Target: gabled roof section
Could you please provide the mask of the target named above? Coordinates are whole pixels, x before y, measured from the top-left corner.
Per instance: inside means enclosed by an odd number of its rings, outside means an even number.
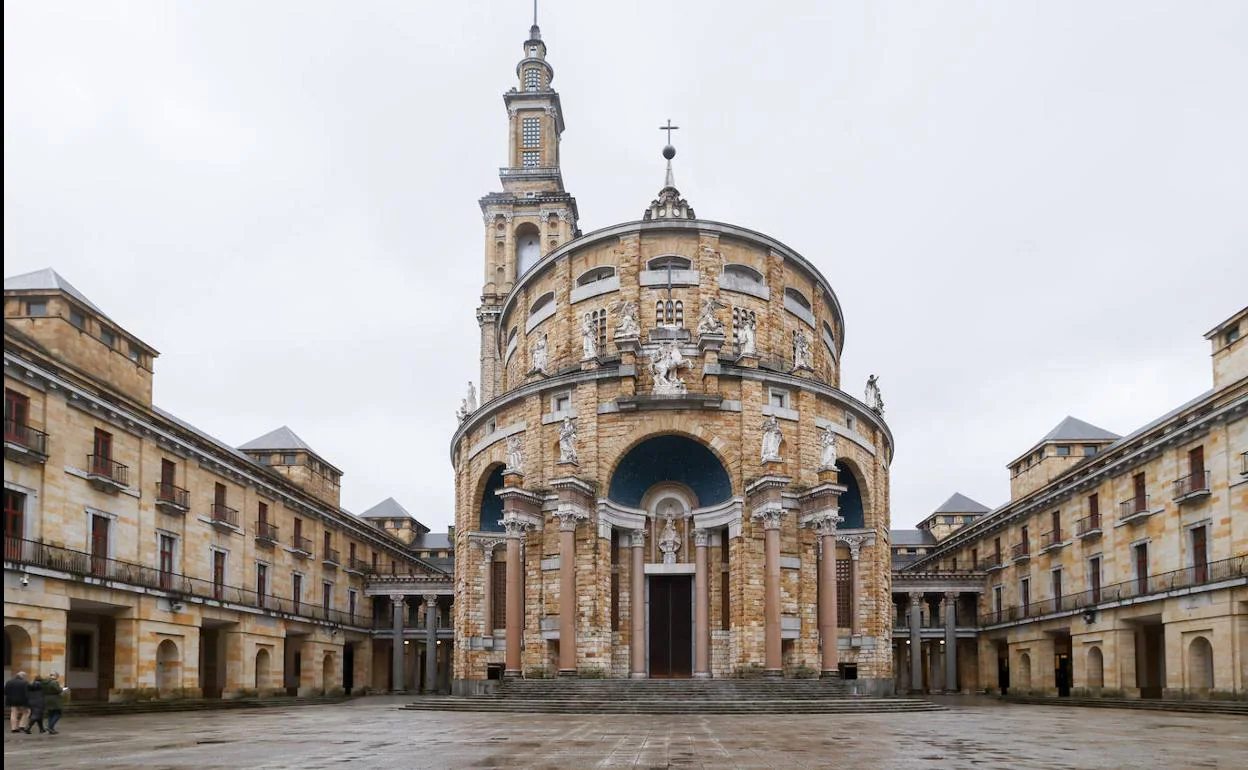
[[[384,519],[407,518],[415,519],[416,518],[392,497],[389,497],[357,515],[363,519]]]
[[[239,450],[301,450],[317,454],[310,446],[299,437],[287,426],[282,426],[270,432],[239,446]]]
[[[1116,441],[1121,436],[1068,415],[1058,425],[1042,438],[1041,442],[1055,441],[1102,440]]]
[[[69,295],[96,313],[107,318],[106,314],[97,306],[52,268],[44,269],[6,278],[4,282],[4,291],[60,291]]]
[[[960,493],[955,493],[932,513],[986,513],[990,511],[990,508]]]
[[[933,546],[937,544],[937,538],[931,533],[925,530],[915,529],[894,529],[890,531],[890,541],[892,546]]]

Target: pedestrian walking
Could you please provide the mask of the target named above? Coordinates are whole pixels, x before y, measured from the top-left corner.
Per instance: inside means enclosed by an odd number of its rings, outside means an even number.
[[[40,734],[46,732],[43,722],[44,716],[45,700],[43,688],[43,680],[37,676],[27,687],[27,691],[29,715],[27,725],[24,729],[25,734],[30,734],[33,726],[38,725]]]
[[[15,733],[21,731],[26,727],[29,716],[29,708],[28,685],[26,679],[26,673],[19,671],[14,677],[6,682],[4,686],[4,700],[10,711],[10,732]]]
[[[62,717],[63,709],[63,698],[68,692],[68,688],[64,688],[61,684],[58,672],[52,672],[44,682],[44,706],[47,719],[47,728],[49,733],[53,735],[57,734],[56,726]]]

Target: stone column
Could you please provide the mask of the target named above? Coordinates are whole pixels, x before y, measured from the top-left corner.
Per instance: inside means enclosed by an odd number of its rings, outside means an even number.
[[[647,679],[645,649],[645,603],[644,599],[645,585],[644,565],[645,561],[644,545],[646,530],[642,528],[633,531],[631,536],[632,556],[632,567],[630,597],[630,634],[631,672],[630,677],[634,679]]]
[[[860,550],[866,539],[864,536],[848,536],[843,539],[849,547],[851,562],[851,582],[850,597],[851,635],[860,636],[862,631],[860,613],[860,595],[862,588],[860,579],[861,575],[860,568]]]
[[[960,689],[958,682],[957,661],[956,614],[956,607],[958,595],[956,592],[947,592],[944,596],[945,646],[945,690],[957,693]]]
[[[437,594],[424,594],[425,606],[426,644],[425,679],[425,692],[430,693],[436,692],[438,687],[437,670],[437,636],[438,598]]]
[[[406,610],[406,603],[404,595],[391,596],[393,608],[392,643],[392,692],[402,692],[406,690],[404,675],[404,644],[403,633]]]
[[[521,540],[525,527],[520,520],[504,518],[504,526],[506,533],[506,571],[505,612],[506,628],[504,677],[521,677],[521,641],[524,631],[523,595],[522,597],[524,567],[521,546]]]
[[[576,525],[582,517],[576,510],[568,509],[555,512],[560,524],[559,554],[560,558],[560,619],[559,668],[558,675],[563,677],[576,676],[577,672],[576,624],[577,610],[575,547]]]
[[[765,604],[764,613],[765,647],[764,677],[781,677],[783,673],[782,655],[781,612],[780,524],[785,511],[779,502],[769,502],[754,512],[750,518],[762,522],[765,530]]]
[[[839,642],[837,626],[836,540],[836,526],[844,519],[835,513],[822,515],[814,521],[820,549],[818,602],[819,631],[821,642],[821,676],[826,678],[839,677]]]
[[[693,531],[695,546],[695,594],[694,631],[695,637],[694,678],[710,678],[709,629],[709,601],[708,546],[709,534],[706,529],[698,528]]]
[[[910,602],[909,612],[910,654],[911,692],[917,693],[922,691],[923,681],[922,676],[923,670],[921,646],[922,642],[921,635],[923,592],[911,592],[909,596]]]
[[[482,606],[482,636],[488,639],[492,637],[493,631],[493,572],[492,568],[493,556],[493,546],[482,546],[483,558],[483,578],[482,583],[483,587]]]

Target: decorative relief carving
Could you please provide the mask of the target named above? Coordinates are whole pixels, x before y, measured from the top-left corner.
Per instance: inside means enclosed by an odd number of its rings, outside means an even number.
[[[794,335],[794,370],[809,370],[813,369],[812,361],[811,338],[809,334],[803,328],[799,328]]]
[[[762,428],[761,462],[777,462],[782,460],[780,452],[783,435],[775,415],[770,415],[764,420]]]
[[[741,314],[737,328],[737,336],[740,356],[756,356],[756,328],[757,322],[754,314],[747,312]]]
[[[838,542],[844,543],[849,547],[850,551],[851,560],[856,561],[859,559],[861,548],[867,541],[866,535],[839,535]]]
[[[559,437],[560,455],[559,464],[577,464],[577,431],[575,423],[570,417],[565,417],[560,428]]]
[[[611,308],[617,313],[618,321],[614,333],[615,339],[628,338],[637,338],[640,334],[640,329],[638,317],[638,306],[634,301],[623,300]]]
[[[650,372],[654,381],[654,393],[660,395],[672,395],[683,394],[687,392],[687,387],[685,381],[679,377],[679,369],[688,366],[688,362],[683,358],[676,340],[666,340],[660,342],[658,348],[651,356]]]
[[[522,472],[523,468],[523,438],[520,433],[507,437],[506,448],[505,471]]]
[[[835,434],[830,426],[826,426],[820,429],[819,439],[820,453],[820,462],[818,470],[835,470],[838,457],[835,442]]]
[[[548,349],[547,334],[543,334],[530,346],[530,352],[531,372],[546,373],[548,362]]]
[[[696,331],[700,335],[713,334],[722,336],[725,332],[725,324],[716,317],[716,310],[727,307],[727,305],[717,299],[712,297],[705,302],[702,307]]]

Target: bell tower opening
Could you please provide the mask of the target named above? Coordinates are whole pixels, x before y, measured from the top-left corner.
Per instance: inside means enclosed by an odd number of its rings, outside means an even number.
[[[516,273],[517,277],[521,276],[534,266],[541,258],[542,254],[540,233],[536,225],[527,222],[519,225],[515,232],[515,256],[517,269]]]

